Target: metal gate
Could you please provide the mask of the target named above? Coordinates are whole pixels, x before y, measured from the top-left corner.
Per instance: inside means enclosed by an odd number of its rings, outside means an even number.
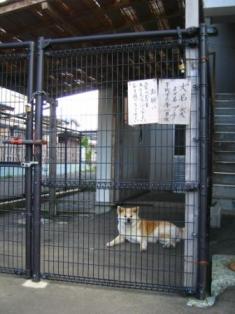
[[[35,127],[24,144],[29,147],[26,163],[29,179],[33,171],[33,194],[27,189],[29,205],[33,199],[33,209],[26,225],[32,233],[25,247],[28,254],[29,273],[35,280],[49,278],[107,285],[156,290],[174,290],[192,293],[205,290],[206,250],[207,176],[207,130],[208,123],[207,106],[205,27],[201,26],[200,37],[198,29],[161,31],[129,34],[117,34],[59,39],[39,39],[37,47],[36,82],[28,116],[35,110]],[[127,82],[157,78],[185,78],[190,78],[192,85],[191,123],[186,126],[163,124],[146,124],[135,126],[128,125]],[[162,221],[162,234],[168,233],[169,242],[158,236],[158,243],[151,243],[151,230],[158,225]],[[128,236],[125,226],[124,237],[117,237],[120,232],[120,221],[137,226]],[[198,51],[201,42],[201,56],[190,57],[190,51]],[[142,243],[145,239],[145,247],[133,242],[133,237]],[[30,115],[26,121],[33,127]]]
[[[32,175],[30,167],[24,167],[25,163],[32,160],[32,148],[31,144],[32,134],[32,113],[30,101],[31,101],[33,88],[33,68],[34,46],[33,42],[19,42],[15,43],[0,44],[0,151],[0,257],[0,271],[21,274],[31,275],[31,222],[32,200]]]

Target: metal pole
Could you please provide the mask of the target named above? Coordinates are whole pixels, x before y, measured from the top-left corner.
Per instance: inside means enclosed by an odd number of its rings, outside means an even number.
[[[33,42],[29,41],[22,42],[16,41],[17,42],[5,43],[0,43],[0,47],[1,49],[16,48],[24,47],[29,48],[27,47],[31,47],[35,44]]]
[[[64,182],[65,186],[64,189],[67,190],[67,165],[68,161],[67,158],[68,142],[68,136],[67,127],[65,130],[65,145],[64,160],[65,169],[64,178]]]
[[[26,235],[25,239],[26,243],[26,273],[28,277],[31,277],[32,265],[32,167],[25,168],[25,186],[26,208]],[[26,140],[32,140],[33,134],[33,105],[32,101],[33,85],[33,79],[34,57],[34,43],[32,42],[29,47],[28,70],[28,104],[26,108],[26,112],[27,116],[26,121]],[[26,153],[25,158],[26,162],[32,161],[32,145],[26,145]]]
[[[42,151],[42,145],[35,145],[35,160],[39,163],[35,165],[34,178],[34,195],[33,218],[33,266],[32,275],[34,281],[40,281],[40,221],[41,199],[41,173]],[[40,37],[38,41],[37,52],[37,66],[36,89],[36,93],[35,124],[35,140],[42,140],[42,113],[43,103],[42,90],[43,68],[43,37]]]
[[[82,166],[82,146],[81,144],[82,140],[82,136],[80,132],[79,141],[79,186],[81,186],[81,182]]]
[[[209,128],[208,119],[208,102],[207,79],[207,32],[205,24],[201,24],[200,29],[200,189],[199,232],[199,248],[198,252],[199,258],[198,286],[198,292],[201,299],[205,298],[207,290],[208,264],[208,196],[208,126]]]
[[[50,115],[49,146],[49,178],[50,182],[49,193],[49,217],[54,217],[56,214],[56,178],[57,152],[57,141],[56,116],[56,111],[57,101],[52,101],[50,104]]]
[[[193,37],[197,33],[198,29],[197,27],[189,27],[191,28],[183,29],[179,29],[154,31],[136,32],[125,33],[107,34],[94,35],[84,36],[79,36],[62,38],[52,39],[45,39],[45,43],[46,45],[57,44],[84,42],[104,41],[108,40],[127,39],[137,39],[152,38],[150,37],[156,38],[177,36],[180,34],[181,36],[188,37]]]

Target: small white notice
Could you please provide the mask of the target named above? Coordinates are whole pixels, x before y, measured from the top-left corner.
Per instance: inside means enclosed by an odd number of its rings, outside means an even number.
[[[159,88],[158,92],[159,102],[159,124],[181,124],[185,125],[189,124],[190,120],[191,96],[191,81],[188,79],[159,79]]]
[[[158,95],[157,90],[157,79],[146,79],[148,80],[129,81],[128,84],[128,125],[134,125],[155,123],[159,121]]]
[[[162,124],[181,124],[185,125],[189,124],[190,120],[191,96],[191,81],[188,79],[160,79],[158,82],[157,79],[149,79],[145,80],[128,81],[128,124],[133,125],[157,123]]]

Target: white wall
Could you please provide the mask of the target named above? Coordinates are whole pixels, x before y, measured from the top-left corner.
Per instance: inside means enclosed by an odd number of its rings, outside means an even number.
[[[125,124],[118,128],[119,138],[119,180],[122,182],[129,182],[134,184],[132,186],[133,188],[135,183],[148,182],[150,174],[150,130],[149,126],[143,126],[141,130],[140,126],[131,127]],[[135,188],[134,189],[124,190],[120,190],[118,199],[122,200],[130,197],[144,192]],[[142,138],[141,135],[141,131],[142,133]]]
[[[170,182],[174,179],[173,167],[174,147],[174,126],[168,125],[159,125],[155,124],[151,125],[150,132],[151,147],[150,152],[150,181],[154,181],[159,183],[166,184]]]

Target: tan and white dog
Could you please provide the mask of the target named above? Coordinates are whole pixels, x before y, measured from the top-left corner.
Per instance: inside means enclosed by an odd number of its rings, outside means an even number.
[[[180,228],[171,222],[159,220],[144,220],[139,217],[139,207],[132,207],[126,208],[118,206],[117,208],[118,220],[118,227],[119,235],[110,242],[105,245],[108,247],[112,247],[118,244],[122,244],[126,240],[132,243],[140,243],[140,250],[143,251],[147,250],[148,243],[156,243],[158,240],[165,248],[175,247],[177,242],[180,242],[184,237],[184,228]]]

